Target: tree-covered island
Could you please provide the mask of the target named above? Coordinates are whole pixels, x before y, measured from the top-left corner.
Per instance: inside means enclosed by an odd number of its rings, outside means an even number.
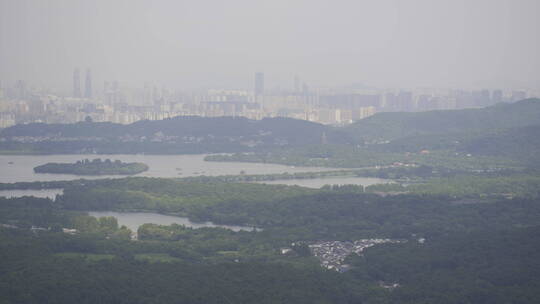
[[[112,161],[109,159],[102,160],[98,158],[93,160],[86,159],[78,161],[75,163],[47,163],[34,168],[34,172],[39,173],[65,174],[86,175],[134,175],[148,170],[150,168],[145,164],[136,162],[128,163],[122,162],[119,160]]]

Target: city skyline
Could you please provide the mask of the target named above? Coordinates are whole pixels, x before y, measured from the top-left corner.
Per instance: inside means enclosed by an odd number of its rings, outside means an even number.
[[[495,91],[525,91],[535,97],[540,95],[540,88],[528,87],[512,87],[466,86],[462,87],[446,86],[374,86],[369,83],[359,82],[352,80],[338,85],[315,85],[306,82],[297,74],[291,72],[289,81],[279,85],[268,86],[267,78],[272,78],[272,74],[268,74],[263,71],[253,71],[241,86],[207,86],[188,88],[181,88],[167,85],[162,82],[151,80],[133,83],[125,80],[108,77],[96,80],[91,67],[81,68],[74,66],[60,86],[45,86],[37,82],[28,81],[28,79],[17,79],[13,81],[0,80],[0,89],[6,89],[20,84],[18,83],[24,82],[25,87],[44,92],[52,92],[62,97],[93,98],[97,92],[107,91],[107,86],[114,84],[118,87],[133,89],[151,86],[162,89],[166,89],[181,92],[201,92],[215,90],[238,90],[251,92],[255,95],[284,93],[297,94],[309,89],[322,90],[361,90],[374,92],[379,91],[460,91],[480,91],[484,90]],[[262,86],[262,91],[258,91],[257,85]],[[77,89],[80,93],[74,94]]]
[[[347,124],[383,111],[411,112],[484,107],[503,102],[512,102],[540,95],[540,37],[535,33],[540,24],[535,12],[540,11],[540,2],[531,0],[483,0],[465,1],[419,0],[343,1],[338,5],[327,0],[285,2],[281,0],[266,3],[241,0],[222,2],[116,0],[74,1],[0,0],[0,127],[29,122],[77,122],[89,116],[95,121],[129,123],[143,119],[154,120],[177,116],[239,116],[255,119],[270,117],[287,117],[329,124]]]
[[[265,73],[255,72],[252,79],[253,87],[249,90],[237,90],[216,89],[185,91],[172,90],[146,82],[143,87],[128,87],[115,80],[104,81],[102,89],[93,87],[91,68],[86,68],[84,84],[84,95],[82,91],[81,69],[77,67],[73,69],[72,82],[72,91],[64,95],[57,95],[49,90],[42,90],[34,88],[23,80],[19,80],[12,86],[0,87],[0,129],[17,124],[34,122],[65,123],[90,120],[98,122],[110,122],[127,124],[142,120],[158,120],[180,116],[223,117],[223,116],[242,117],[258,120],[269,117],[284,117],[311,121],[324,124],[341,125],[349,124],[381,112],[415,112],[486,107],[499,103],[509,103],[537,96],[538,92],[518,90],[450,90],[380,89],[367,87],[360,85],[345,87],[321,88],[309,86],[301,81],[298,75],[294,76],[292,88],[267,90],[265,86]]]

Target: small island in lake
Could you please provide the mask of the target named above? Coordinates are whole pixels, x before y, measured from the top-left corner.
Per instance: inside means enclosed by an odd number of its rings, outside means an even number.
[[[111,161],[110,159],[102,160],[98,158],[93,160],[86,159],[72,163],[49,163],[38,166],[33,169],[35,173],[69,174],[82,175],[134,175],[148,170],[149,168],[146,164],[134,162],[132,163],[124,163],[119,160]]]

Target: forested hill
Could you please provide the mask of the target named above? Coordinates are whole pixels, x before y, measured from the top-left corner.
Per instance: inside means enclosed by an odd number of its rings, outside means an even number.
[[[205,136],[224,137],[254,137],[268,135],[284,140],[302,142],[308,144],[320,143],[322,134],[326,134],[328,140],[339,142],[346,142],[345,134],[330,127],[321,124],[300,120],[285,118],[267,118],[260,120],[251,120],[246,118],[224,117],[208,118],[193,116],[187,116],[153,121],[143,120],[127,125],[116,124],[107,122],[100,123],[88,122],[81,122],[73,124],[51,124],[37,123],[14,126],[1,131],[0,136],[5,137],[23,136],[42,137],[52,136],[61,137],[97,137],[112,138],[124,136],[153,136],[158,132],[165,136],[186,137],[201,137]]]
[[[485,108],[456,110],[443,110],[409,113],[399,112],[379,113],[371,117],[364,119],[346,127],[345,130],[354,138],[358,140],[392,140],[400,138],[422,135],[469,132],[475,131],[479,132],[521,127],[540,124],[540,99],[528,99],[511,104],[500,104]]]
[[[316,145],[324,142],[332,144],[346,144],[351,142],[349,136],[342,130],[312,122],[286,118],[267,118],[260,120],[252,120],[245,118],[224,117],[208,118],[189,116],[155,121],[140,121],[127,125],[108,123],[81,122],[73,124],[47,124],[39,123],[14,126],[0,131],[0,150],[9,153],[129,153],[170,154],[213,153],[249,151],[260,151],[274,148]]]
[[[469,153],[481,155],[502,156],[526,159],[540,159],[540,125],[533,125],[524,127],[507,129],[493,132],[464,141],[460,146],[460,150],[465,151]]]

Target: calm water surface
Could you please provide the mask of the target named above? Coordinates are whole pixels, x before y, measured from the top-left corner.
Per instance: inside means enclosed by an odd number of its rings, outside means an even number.
[[[149,170],[135,176],[158,177],[184,177],[204,175],[210,176],[225,175],[236,175],[243,171],[247,174],[265,174],[305,172],[313,172],[333,170],[332,168],[304,167],[295,167],[273,164],[229,162],[204,162],[205,155],[97,155],[91,154],[89,155],[0,155],[0,183],[65,180],[70,180],[83,178],[88,179],[109,178],[121,178],[126,176],[81,176],[66,174],[54,174],[34,173],[32,168],[50,162],[57,162],[72,163],[84,159],[92,159],[99,158],[103,159],[120,160],[124,162],[141,162],[149,165]]]
[[[73,154],[71,155],[0,155],[0,183],[28,182],[41,181],[70,180],[78,179],[121,178],[126,177],[121,175],[109,176],[80,176],[68,174],[54,174],[34,173],[33,168],[46,163],[53,162],[73,163],[79,160],[99,158],[103,159],[120,160],[124,162],[141,162],[149,165],[149,170],[135,176],[172,178],[179,177],[201,176],[236,175],[242,171],[246,174],[270,174],[306,172],[315,172],[337,170],[333,168],[313,167],[298,167],[273,164],[232,162],[204,162],[205,155],[101,155],[89,154],[85,155]],[[295,185],[313,188],[319,188],[327,184],[334,184],[338,185],[351,184],[367,186],[378,183],[387,183],[392,181],[382,179],[358,177],[325,177],[327,178],[266,181],[261,183]],[[32,195],[38,197],[48,197],[53,199],[57,194],[61,194],[62,189],[53,189],[49,190],[12,190],[0,191],[0,196],[13,197],[18,197],[26,195]]]
[[[130,212],[92,211],[87,213],[91,216],[98,217],[111,216],[117,218],[119,226],[124,225],[133,231],[136,232],[139,226],[148,223],[163,225],[179,224],[188,227],[196,228],[209,227],[219,227],[229,229],[235,231],[252,231],[253,227],[229,225],[217,225],[210,222],[195,223],[190,221],[188,218],[175,216],[164,215],[155,213],[137,212]]]

